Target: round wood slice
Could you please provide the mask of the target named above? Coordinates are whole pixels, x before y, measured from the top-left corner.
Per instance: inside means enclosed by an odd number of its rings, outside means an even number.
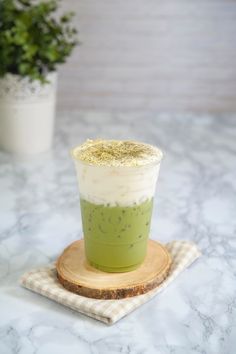
[[[129,272],[121,273],[109,273],[101,271],[89,265],[85,258],[84,245],[83,239],[75,242],[66,248],[58,259],[56,264],[58,280],[66,289],[70,291],[86,297],[100,299],[120,299],[143,294],[157,287],[167,277],[171,263],[171,258],[166,248],[158,242],[151,240],[148,241],[147,255],[141,266],[137,269]]]

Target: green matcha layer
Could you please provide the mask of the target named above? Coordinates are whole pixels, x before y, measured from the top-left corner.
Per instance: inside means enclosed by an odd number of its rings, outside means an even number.
[[[80,200],[84,235],[85,239],[85,249],[87,258],[91,265],[99,269],[109,272],[123,272],[135,269],[142,263],[146,255],[147,239],[149,235],[153,203],[153,199],[150,199],[141,204],[128,207],[101,205],[94,204],[82,199]]]

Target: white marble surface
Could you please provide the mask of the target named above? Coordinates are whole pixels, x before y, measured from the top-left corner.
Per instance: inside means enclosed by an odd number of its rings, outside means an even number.
[[[41,354],[67,353],[86,354],[126,353],[139,354],[234,354],[236,350],[236,213],[236,116],[171,116],[167,114],[143,113],[118,114],[74,112],[60,115],[57,120],[57,128],[54,151],[29,159],[14,158],[7,154],[0,153],[0,201],[1,215],[0,232],[0,353]],[[44,265],[54,260],[64,246],[81,236],[81,223],[75,171],[67,150],[88,137],[133,138],[160,145],[166,155],[163,161],[156,195],[154,216],[151,236],[164,242],[174,239],[190,239],[196,242],[205,255],[157,297],[111,327],[74,312],[22,288],[18,284],[18,278],[23,272],[39,265]]]

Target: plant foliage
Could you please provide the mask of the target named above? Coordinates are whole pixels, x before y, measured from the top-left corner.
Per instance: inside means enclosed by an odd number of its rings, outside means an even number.
[[[77,31],[71,24],[71,19],[74,15],[72,12],[63,14],[61,17],[55,17],[55,13],[58,8],[58,0],[39,1],[31,0],[0,0],[0,78],[9,73],[16,74],[22,76],[27,76],[33,80],[39,80],[42,82],[46,82],[45,75],[49,72],[55,70],[58,64],[64,63],[77,43]]]

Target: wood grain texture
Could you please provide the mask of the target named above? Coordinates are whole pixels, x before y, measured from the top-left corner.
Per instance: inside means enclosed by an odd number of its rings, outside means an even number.
[[[59,258],[56,266],[58,279],[63,286],[70,291],[87,297],[99,299],[120,299],[143,294],[157,287],[167,277],[171,264],[171,258],[166,248],[157,242],[152,240],[148,240],[147,254],[145,259],[141,266],[137,269],[126,273],[107,273],[94,268],[89,265],[85,257],[84,244],[84,240],[78,240],[67,247]]]
[[[236,1],[230,0],[172,0],[168,1],[154,0],[135,0],[121,1],[103,0],[99,1],[93,0],[63,0],[63,8],[72,9],[77,12],[76,23],[80,30],[80,38],[83,44],[76,49],[71,59],[60,71],[59,96],[59,109],[102,109],[117,110],[121,109],[134,110],[140,109],[147,110],[231,112],[236,110]]]

